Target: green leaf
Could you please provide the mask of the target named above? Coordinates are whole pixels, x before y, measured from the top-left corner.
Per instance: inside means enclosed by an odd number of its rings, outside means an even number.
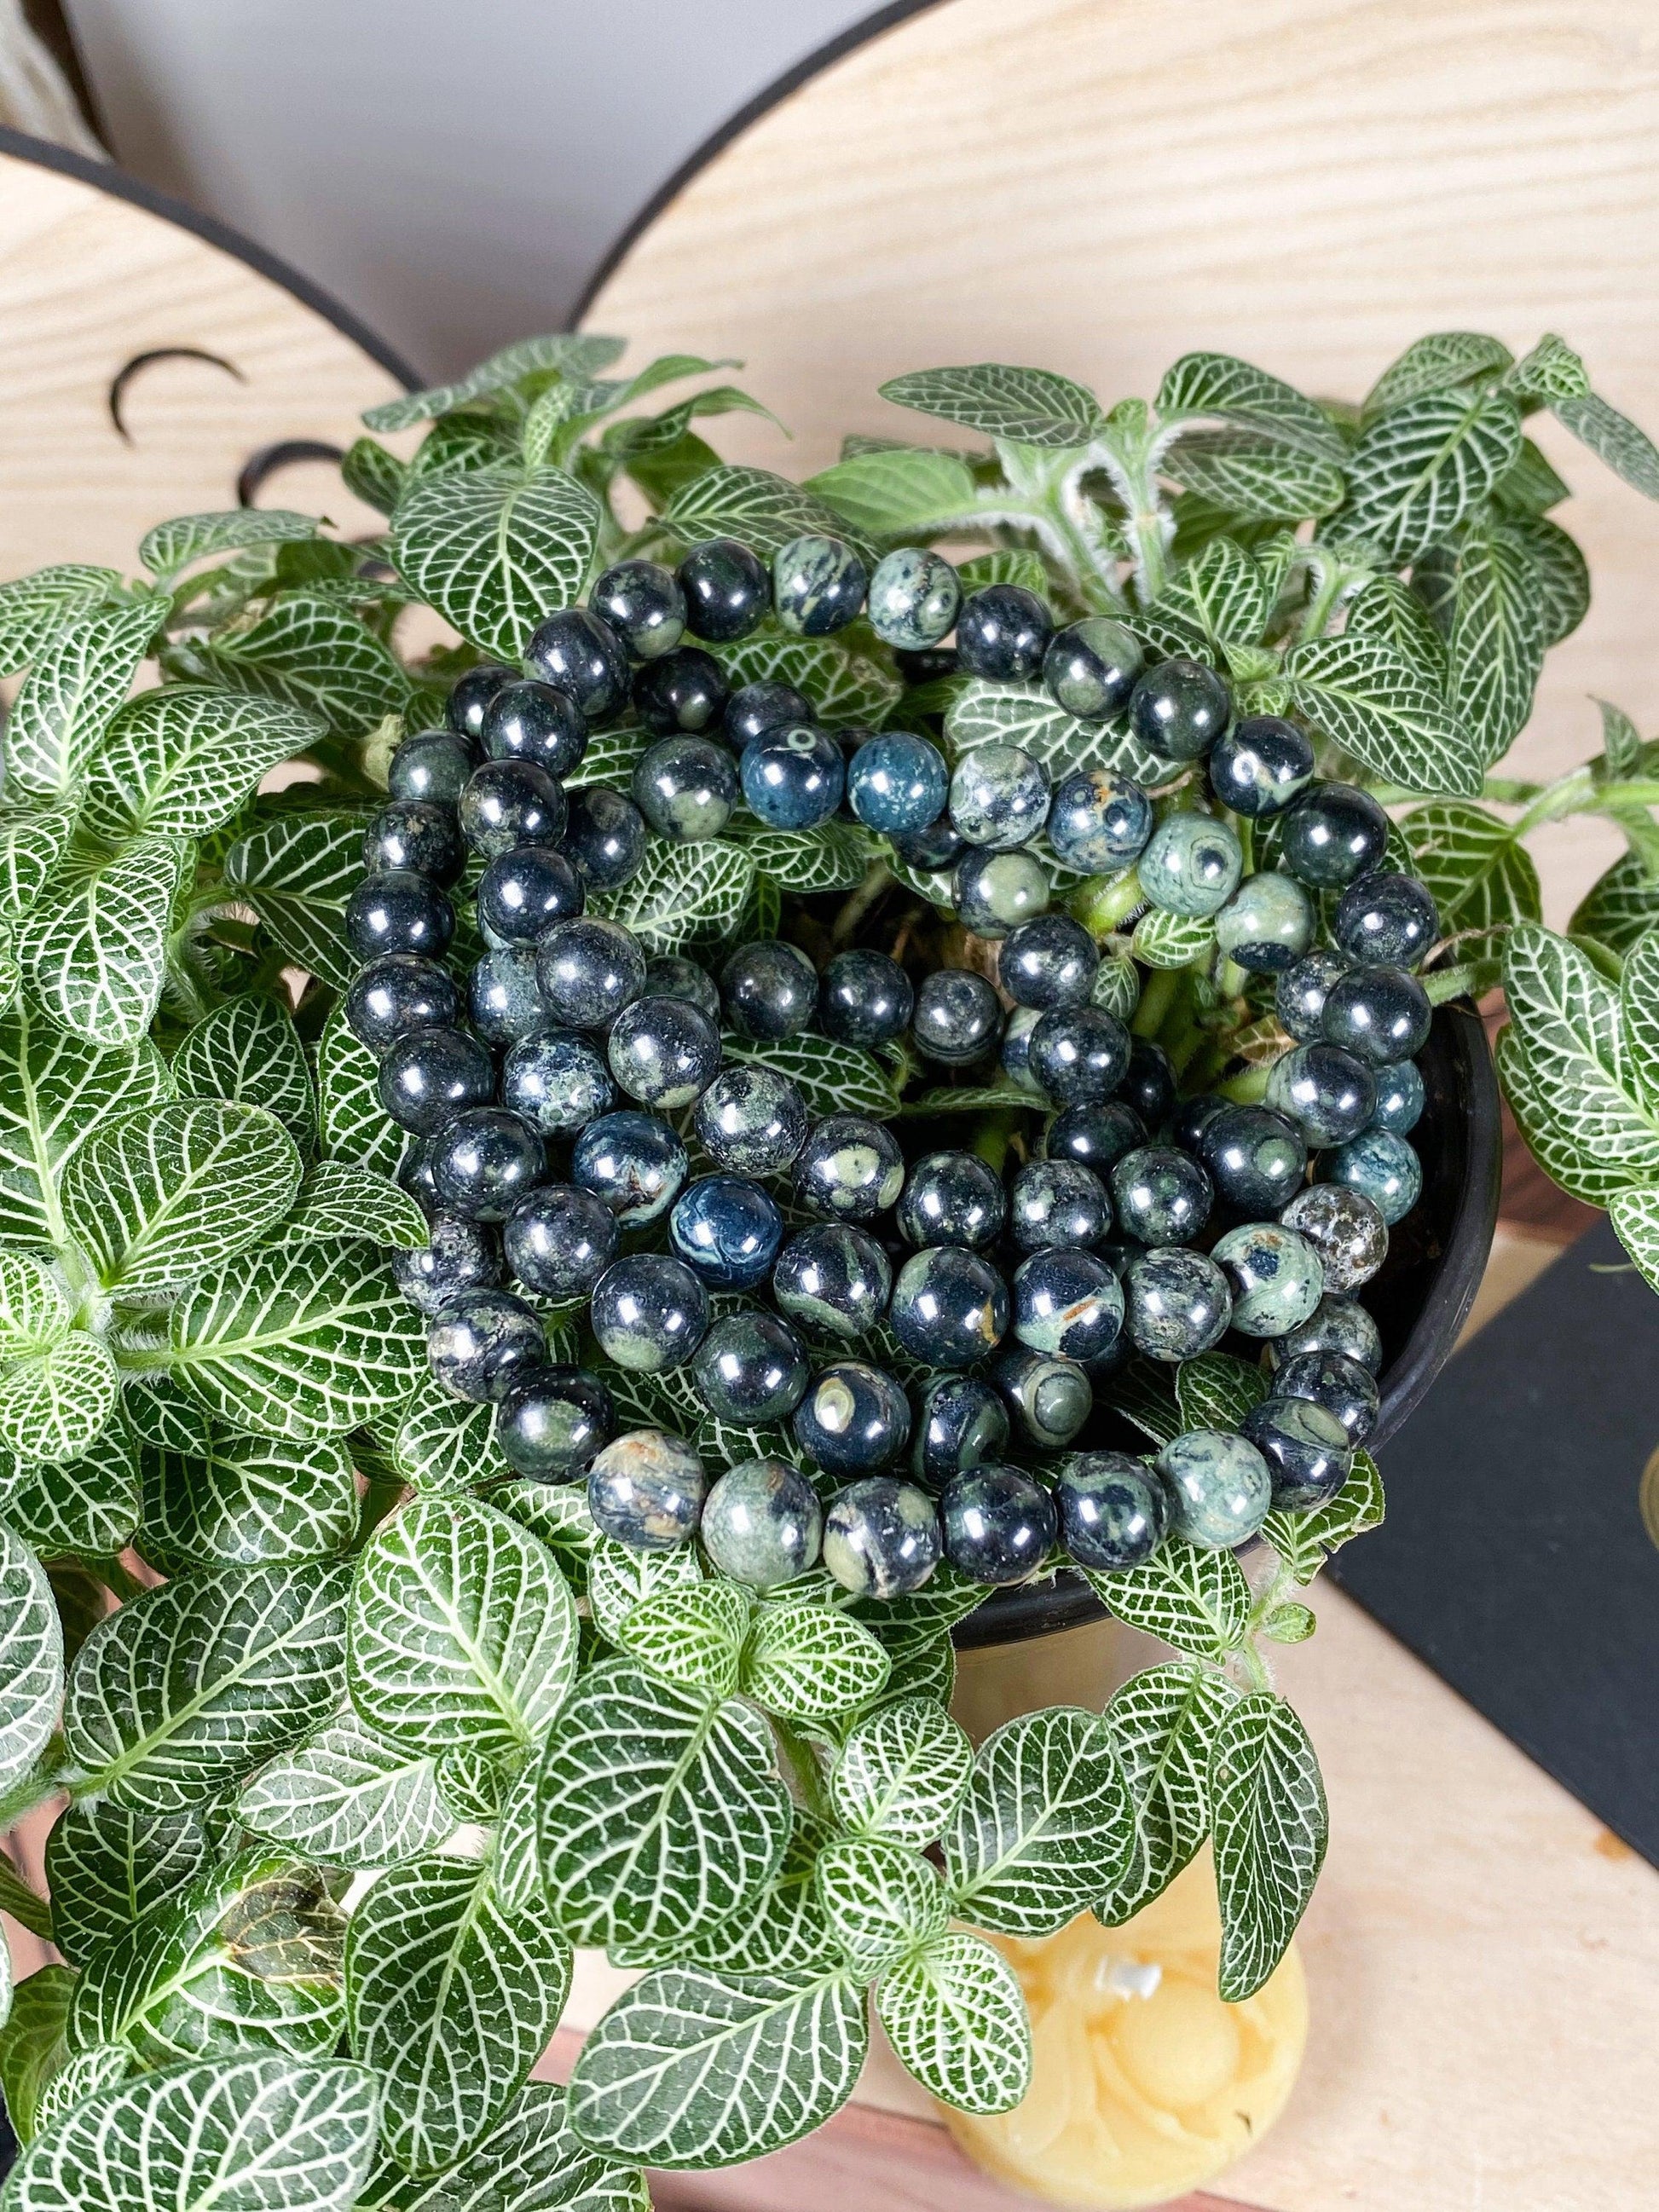
[[[431,1230],[417,1203],[395,1182],[352,1162],[323,1162],[307,1171],[296,1205],[278,1232],[283,1242],[312,1242],[362,1237],[384,1248],[413,1249],[427,1244]]]
[[[937,1838],[945,1830],[967,1787],[973,1765],[973,1748],[961,1727],[931,1698],[910,1696],[882,1707],[857,1725],[848,1735],[830,1780],[831,1801],[838,1817],[848,1829],[920,1848]]]
[[[1267,629],[1276,593],[1273,578],[1246,550],[1226,538],[1216,538],[1179,571],[1159,605],[1195,622],[1215,646],[1226,640],[1254,644]]]
[[[77,817],[73,805],[0,812],[0,922],[21,921],[34,907],[64,853]]]
[[[1500,933],[1510,924],[1541,919],[1540,889],[1535,865],[1508,822],[1462,801],[1445,800],[1418,807],[1402,817],[1398,826],[1412,856],[1413,870],[1435,897],[1443,935],[1491,931],[1460,951],[1460,957],[1475,957],[1497,952]]]
[[[1375,637],[1393,647],[1438,690],[1449,680],[1445,643],[1420,596],[1392,576],[1378,575],[1369,580],[1349,605],[1344,635]]]
[[[114,1411],[120,1382],[110,1353],[100,1340],[79,1329],[11,1360],[0,1374],[0,1448],[27,1462],[61,1462],[79,1459],[104,1431]]]
[[[1346,635],[1298,644],[1289,653],[1285,667],[1296,709],[1378,778],[1425,794],[1480,795],[1485,763],[1480,746],[1443,703],[1433,680],[1396,647],[1380,637]]]
[[[55,1941],[72,1963],[82,1965],[118,1942],[135,1921],[186,1890],[210,1860],[210,1850],[204,1817],[197,1808],[158,1814],[135,1810],[105,1799],[72,1802],[64,1812],[46,1840],[46,1872],[52,1899]]]
[[[1550,410],[1559,421],[1629,484],[1651,499],[1659,499],[1659,451],[1644,431],[1599,396],[1588,392],[1553,400]]]
[[[1281,1698],[1261,1692],[1240,1698],[1222,1719],[1212,1746],[1210,1782],[1217,1887],[1223,1927],[1218,1984],[1223,2002],[1241,2002],[1260,1989],[1283,1957],[1314,1888],[1328,1838],[1325,1795],[1314,1749],[1297,1717]]]
[[[301,1443],[215,1430],[207,1454],[190,1457],[146,1445],[141,1452],[144,1504],[138,1548],[146,1559],[168,1574],[192,1568],[338,1557],[350,1546],[357,1530],[358,1499],[351,1458],[341,1444],[327,1437]]]
[[[1639,774],[1644,756],[1643,744],[1635,725],[1625,712],[1606,701],[1598,701],[1603,734],[1603,750],[1608,774],[1617,779]]]
[[[636,2167],[610,2160],[582,2142],[569,2125],[564,2088],[534,2080],[525,2086],[501,2122],[462,2160],[436,2177],[410,2178],[388,2161],[359,2199],[360,2212],[652,2212],[645,2178]]]
[[[602,908],[611,917],[632,931],[652,957],[673,952],[688,946],[720,941],[735,929],[749,901],[756,866],[744,846],[720,838],[682,844],[653,837],[642,867],[627,884],[605,896]]]
[[[18,1984],[14,1993],[10,2014],[0,2034],[0,2089],[3,2090],[6,2115],[21,2143],[27,2144],[37,2132],[37,2106],[41,2091],[68,2056],[63,2033],[75,1978],[71,1970],[61,1964],[43,1966]]]
[[[507,1476],[511,1471],[495,1441],[494,1404],[474,1404],[454,1397],[428,1372],[418,1379],[413,1396],[399,1414],[390,1454],[396,1470],[421,1490],[435,1492],[464,1491],[480,1482]]]
[[[259,694],[320,719],[329,730],[348,738],[363,736],[387,715],[400,712],[410,699],[410,679],[392,651],[352,609],[319,590],[295,591],[276,599],[259,618],[246,629],[219,631],[202,659],[216,680],[244,693]]]
[[[899,1111],[899,1097],[892,1072],[872,1054],[856,1047],[832,1043],[809,1032],[785,1039],[749,1040],[730,1033],[723,1037],[725,1060],[768,1066],[795,1083],[812,1115],[856,1114],[878,1120],[890,1119]]]
[[[1116,1743],[1133,1811],[1135,1838],[1130,1857],[1118,1876],[1095,1900],[1096,1916],[1107,1926],[1120,1925],[1158,1896],[1192,1859],[1211,1831],[1209,1771],[1212,1746],[1220,1723],[1241,1695],[1223,1675],[1206,1667],[1174,1663],[1148,1668],[1134,1675],[1113,1695],[1104,1716]]]
[[[824,1605],[800,1604],[768,1607],[758,1617],[744,1656],[744,1692],[768,1711],[791,1721],[815,1719],[857,1708],[881,1693],[890,1671],[890,1657],[870,1632],[843,1613]]]
[[[1445,539],[1516,459],[1521,447],[1520,417],[1514,400],[1499,390],[1484,392],[1437,391],[1422,392],[1369,424],[1348,459],[1349,499],[1335,526],[1346,538],[1374,543],[1390,562],[1407,562]]]
[[[1608,1216],[1624,1249],[1650,1285],[1659,1291],[1659,1188],[1650,1186],[1615,1193],[1608,1202]]]
[[[344,1565],[303,1563],[278,1568],[223,1569],[185,1576],[125,1602],[88,1637],[70,1672],[63,1724],[69,1753],[89,1776],[88,1789],[137,1809],[166,1812],[210,1798],[299,1740],[337,1705],[343,1670],[344,1602],[349,1577]]]
[[[383,2136],[394,2158],[416,2172],[448,2165],[468,2151],[502,2118],[553,2033],[569,1988],[573,1957],[538,1899],[510,1914],[495,1896],[489,1867],[474,1861],[429,1855],[392,1869],[375,1882],[352,1917],[346,1949],[347,2003],[352,2053],[381,2075],[385,2092]]]
[[[1164,458],[1161,469],[1191,494],[1211,502],[1228,514],[1249,520],[1286,520],[1329,514],[1340,506],[1346,489],[1342,471],[1331,460],[1247,428],[1190,432],[1178,440]]]
[[[438,1791],[434,1759],[397,1753],[366,1730],[349,1708],[324,1724],[307,1742],[261,1769],[236,1801],[236,1817],[243,1826],[321,1864],[361,1869],[392,1867],[436,1848],[456,1826]]]
[[[234,845],[224,857],[223,879],[256,910],[266,933],[280,953],[341,992],[349,985],[358,964],[345,941],[343,925],[346,903],[362,875],[362,840],[368,817],[362,813],[323,810],[278,815]]]
[[[722,463],[695,477],[676,494],[660,518],[662,526],[681,543],[690,545],[721,535],[735,537],[768,561],[786,544],[802,534],[825,534],[840,538],[866,557],[873,551],[863,533],[823,500],[775,472],[746,465]]]
[[[719,647],[717,655],[733,686],[762,681],[784,682],[804,693],[817,708],[819,720],[830,727],[879,727],[886,723],[903,694],[903,684],[878,663],[853,653],[834,638],[801,638],[763,633]]]
[[[829,1832],[797,1806],[789,1844],[776,1876],[734,1913],[705,1931],[674,1947],[673,1963],[703,1966],[724,1973],[771,1972],[839,1963],[840,1951],[818,1896],[816,1881],[817,1857]]]
[[[1523,437],[1520,455],[1515,464],[1492,488],[1492,501],[1512,520],[1538,519],[1571,496],[1571,489],[1534,442]]]
[[[1233,356],[1196,351],[1182,357],[1165,373],[1154,405],[1165,422],[1184,416],[1213,416],[1251,429],[1313,456],[1340,465],[1347,456],[1341,435],[1322,410],[1286,383]]]
[[[992,683],[976,678],[968,682],[952,701],[945,718],[945,735],[957,754],[984,744],[1014,744],[1041,763],[1055,780],[1074,770],[1095,769],[1127,775],[1152,787],[1170,780],[1170,767],[1148,753],[1129,732],[1127,722],[1082,722],[1064,711],[1039,684]]]
[[[1095,396],[1070,380],[1045,370],[988,363],[907,373],[880,386],[881,395],[892,403],[1012,443],[1049,449],[1073,449],[1088,445],[1104,426]]]
[[[951,1901],[931,1863],[920,1854],[887,1838],[848,1835],[826,1843],[817,1856],[815,1880],[827,1921],[843,1953],[866,1976],[885,1970],[944,1931]]]
[[[125,1549],[137,1532],[141,1510],[138,1463],[118,1423],[113,1422],[99,1435],[87,1457],[64,1462],[31,1463],[11,1461],[0,1474],[0,1508],[13,1528],[40,1559],[106,1559]]]
[[[15,1869],[8,1857],[0,1867],[0,1909],[17,1921],[21,1926],[47,1942],[53,1940],[52,1906]]]
[[[743,1704],[679,1688],[624,1658],[603,1661],[584,1678],[554,1724],[543,1755],[536,1791],[543,1876],[557,1921],[574,1942],[605,1945],[658,1943],[688,1936],[725,1918],[773,1878],[791,1832],[789,1798],[775,1771],[770,1730]]]
[[[659,1553],[638,1552],[610,1538],[600,1536],[592,1543],[589,1568],[589,1602],[594,1626],[607,1641],[617,1643],[624,1620],[638,1606],[666,1589],[688,1587],[702,1580],[702,1568],[695,1547],[688,1546]]]
[[[1659,928],[1647,933],[1632,949],[1625,962],[1620,991],[1624,1038],[1633,1089],[1650,1111],[1659,1115]]]
[[[283,1123],[297,1144],[307,1147],[314,1133],[317,1111],[307,1057],[285,1004],[261,993],[251,993],[227,1001],[193,1025],[172,1059],[173,1082],[180,1097],[229,1100],[264,1109]]]
[[[1085,1577],[1109,1612],[1120,1620],[1197,1656],[1218,1662],[1242,1644],[1249,1611],[1249,1589],[1237,1560],[1231,1551],[1202,1549],[1177,1536],[1170,1536],[1145,1565],[1109,1573],[1085,1571]]]
[[[1493,520],[1469,525],[1460,541],[1454,575],[1449,704],[1486,764],[1498,760],[1527,722],[1546,651],[1541,595],[1536,565],[1514,526]]]
[[[818,1968],[754,1976],[722,1976],[696,1967],[672,1966],[645,1975],[608,2010],[583,2045],[569,2087],[570,2119],[580,2135],[594,2146],[660,2167],[703,2169],[739,2163],[791,2143],[823,2124],[850,2096],[868,2046],[863,1987],[846,1972]]]
[[[440,1753],[458,1742],[500,1759],[521,1755],[544,1732],[563,1703],[576,1676],[577,1628],[574,1602],[548,1550],[505,1515],[475,1499],[422,1498],[380,1526],[362,1555],[350,1613],[348,1673],[351,1701],[362,1721],[388,1741],[422,1753]]]
[[[348,490],[383,516],[390,517],[407,481],[407,465],[374,439],[358,437],[347,450],[340,463],[341,476]]]
[[[1102,1717],[1074,1706],[1057,1705],[1011,1720],[986,1740],[944,1843],[945,1867],[954,1915],[1000,1933],[1034,1938],[1055,1933],[1121,1876],[1133,1846],[1134,1819],[1112,1733]]]
[[[149,830],[198,838],[231,820],[268,770],[310,748],[325,733],[315,716],[276,701],[182,684],[144,693],[118,709],[90,770],[85,793],[85,822],[93,833],[113,844]]]
[[[1176,1393],[1184,1429],[1236,1430],[1268,1391],[1260,1368],[1229,1354],[1212,1352],[1180,1364],[1176,1372]]]
[[[379,2086],[367,2069],[343,2063],[303,2064],[283,2057],[263,2056],[167,2069],[93,2094],[26,2151],[7,2186],[8,2212],[350,2212],[374,2154],[379,2103]]]
[[[40,2088],[35,2112],[35,2133],[46,2136],[62,2118],[88,2098],[125,2081],[137,2069],[131,2053],[122,2045],[70,2054]]]
[[[1350,1475],[1337,1495],[1315,1509],[1270,1513],[1261,1532],[1298,1585],[1310,1583],[1328,1558],[1345,1543],[1381,1525],[1385,1516],[1385,1498],[1380,1471],[1369,1453],[1356,1451]]]
[[[408,1140],[406,1133],[385,1113],[378,1091],[378,1063],[370,1049],[354,1036],[337,1006],[326,1021],[318,1048],[318,1079],[321,1147],[325,1157],[361,1165],[385,1176],[393,1175]]]
[[[134,1045],[146,1035],[157,1007],[166,972],[167,945],[174,899],[194,854],[187,842],[169,835],[141,835],[111,854],[73,853],[61,864],[45,897],[52,917],[32,933],[22,949],[26,977],[47,1015],[90,1042],[111,1048]]]
[[[1165,969],[1182,969],[1212,955],[1216,945],[1214,916],[1191,917],[1176,915],[1155,908],[1142,915],[1131,934],[1133,957],[1146,967]]]
[[[209,555],[279,542],[297,542],[317,538],[317,518],[294,511],[242,507],[233,510],[185,515],[155,526],[140,541],[138,554],[142,564],[161,583],[170,583],[183,568]]]
[[[744,849],[755,867],[771,878],[781,888],[803,895],[850,889],[860,883],[875,855],[868,836],[854,824],[831,821],[811,831],[763,830],[744,839]]]
[[[1539,597],[1545,648],[1559,643],[1577,628],[1589,611],[1592,595],[1589,569],[1581,550],[1565,531],[1542,516],[1512,517],[1509,525],[1510,534],[1530,562]]]
[[[1173,1380],[1165,1366],[1136,1356],[1110,1378],[1106,1398],[1114,1409],[1121,1413],[1154,1443],[1164,1445],[1182,1431],[1182,1424],[1176,1403]]]
[[[958,580],[964,593],[995,584],[1013,584],[1042,596],[1050,589],[1050,578],[1041,554],[1024,549],[999,549],[956,563]]]
[[[621,356],[626,341],[583,333],[558,332],[517,341],[454,381],[382,403],[362,416],[369,429],[392,432],[444,416],[478,398],[508,389],[526,379],[551,372],[578,379],[597,374]]]
[[[50,1272],[45,1263],[26,1253],[0,1250],[0,1360],[51,1346],[68,1333],[72,1316],[70,1301],[58,1278]]]
[[[1516,1045],[1524,1048],[1524,1061],[1517,1065],[1509,1052],[1498,1062],[1512,1107],[1530,1145],[1545,1139],[1547,1170],[1573,1195],[1604,1205],[1617,1189],[1659,1177],[1659,1116],[1644,1097],[1621,1018],[1619,994],[1601,979],[1583,951],[1535,924],[1522,924],[1511,932],[1504,945],[1504,980]]]
[[[121,579],[117,570],[69,562],[48,567],[0,585],[0,676],[16,675],[40,655],[58,629],[76,617],[88,614],[121,590]]]
[[[738,1584],[713,1581],[672,1589],[644,1600],[623,1619],[616,1641],[650,1671],[686,1689],[704,1691],[717,1698],[731,1696],[738,1686],[740,1653],[750,1616],[749,1594]]]
[[[508,662],[520,659],[533,630],[550,613],[574,603],[583,584],[599,535],[599,505],[586,487],[559,468],[526,471],[515,464],[498,464],[461,476],[444,476],[414,485],[399,502],[392,520],[392,557],[400,575],[470,642]]]
[[[222,1265],[258,1242],[289,1211],[299,1188],[303,1167],[295,1142],[274,1115],[256,1106],[194,1100],[126,1118],[97,1133],[78,1151],[64,1179],[62,1199],[70,1233],[94,1263],[104,1287],[122,1297],[172,1290]]]
[[[1659,881],[1650,876],[1638,855],[1627,852],[1601,877],[1571,918],[1570,933],[1592,939],[1621,956],[1627,953],[1644,932],[1659,921]]]
[[[1547,332],[1533,349],[1516,364],[1504,380],[1526,404],[1543,404],[1557,398],[1581,397],[1589,392],[1589,378],[1581,357],[1558,336]]]
[[[64,1642],[57,1607],[44,1571],[32,1553],[4,1523],[0,1522],[0,1789],[8,1791],[27,1774],[52,1737],[64,1688]]]
[[[408,1396],[425,1364],[424,1333],[418,1316],[404,1303],[372,1244],[344,1243],[328,1248],[325,1264],[314,1247],[279,1246],[244,1259],[194,1285],[171,1312],[167,1369],[216,1418],[259,1434],[301,1439],[345,1433]]]
[[[1478,333],[1453,331],[1431,334],[1413,342],[1381,375],[1363,404],[1362,421],[1367,424],[1422,394],[1448,391],[1510,368],[1515,357],[1500,341]]]
[[[5,723],[5,759],[8,786],[26,793],[56,795],[70,793],[82,781],[112,718],[125,696],[169,607],[166,594],[147,594],[77,615],[58,628],[43,646],[19,690]]]
[[[1022,2101],[1030,2084],[1033,2058],[1031,2032],[1023,1991],[1012,1968],[992,1947],[970,1933],[946,1933],[885,1975],[875,1995],[879,2019],[897,2057],[931,2094],[955,2109],[981,2115],[1006,2112]]]
[[[939,533],[947,523],[972,513],[977,498],[974,479],[965,463],[958,456],[934,449],[890,447],[849,457],[809,479],[803,488],[829,504],[848,523],[869,538],[928,538]]]

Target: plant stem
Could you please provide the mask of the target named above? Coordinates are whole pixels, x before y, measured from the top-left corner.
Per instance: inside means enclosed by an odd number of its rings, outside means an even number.
[[[979,1120],[972,1141],[971,1150],[1000,1176],[1003,1171],[1014,1128],[1014,1115],[1011,1110],[998,1109],[988,1112]]]
[[[1119,876],[1091,878],[1076,890],[1070,902],[1073,916],[1098,939],[1104,939],[1147,902],[1137,871],[1132,867]]]
[[[823,1820],[830,1815],[821,1770],[811,1747],[789,1723],[774,1716],[770,1718],[773,1730],[805,1810]]]
[[[1158,1038],[1165,1019],[1174,1007],[1182,978],[1182,970],[1165,969],[1154,971],[1143,988],[1139,1001],[1130,1026],[1133,1035],[1146,1039]]]
[[[1235,1103],[1258,1103],[1265,1097],[1271,1073],[1270,1065],[1251,1066],[1218,1087],[1218,1095]]]
[[[838,949],[848,945],[865,918],[895,879],[891,871],[881,861],[873,861],[869,867],[862,882],[849,894],[836,917],[832,932],[832,944]]]

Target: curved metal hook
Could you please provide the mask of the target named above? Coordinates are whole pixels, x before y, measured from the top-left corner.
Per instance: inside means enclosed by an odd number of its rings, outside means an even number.
[[[237,502],[243,507],[253,507],[258,492],[269,477],[292,464],[316,460],[337,463],[343,459],[343,450],[332,444],[320,441],[302,439],[278,441],[255,450],[249,457],[237,479]]]
[[[133,356],[118,370],[110,383],[107,397],[109,412],[117,432],[125,441],[131,445],[132,438],[121,416],[121,404],[127,388],[137,374],[152,364],[167,359],[194,359],[220,368],[238,381],[248,381],[243,371],[220,356],[190,345],[153,349]]]

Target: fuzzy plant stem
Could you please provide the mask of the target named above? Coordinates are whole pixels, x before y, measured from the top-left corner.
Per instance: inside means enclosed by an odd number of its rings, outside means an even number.
[[[1183,978],[1180,969],[1164,969],[1154,971],[1143,987],[1139,1001],[1131,1024],[1133,1035],[1146,1039],[1157,1038],[1175,1006]]]
[[[1265,1097],[1272,1072],[1272,1064],[1251,1066],[1218,1086],[1218,1095],[1235,1103],[1258,1103]]]
[[[862,922],[896,878],[886,866],[879,861],[872,863],[862,882],[848,896],[836,917],[832,932],[832,943],[838,951],[850,943]]]

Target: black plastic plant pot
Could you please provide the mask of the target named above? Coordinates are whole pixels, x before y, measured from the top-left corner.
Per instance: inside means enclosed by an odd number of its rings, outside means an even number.
[[[1423,1397],[1455,1346],[1483,1276],[1496,1224],[1501,1182],[1502,1137],[1498,1089],[1482,1024],[1466,1002],[1438,1008],[1429,1042],[1418,1060],[1425,1085],[1425,1108],[1413,1138],[1425,1171],[1424,1192],[1413,1212],[1392,1231],[1388,1260],[1361,1295],[1379,1326],[1384,1346],[1380,1416],[1367,1448],[1374,1449],[1400,1428]],[[1106,1617],[1107,1611],[1079,1575],[1066,1569],[1049,1582],[998,1593],[957,1628],[954,1641],[962,1649],[992,1647],[1042,1636]]]

